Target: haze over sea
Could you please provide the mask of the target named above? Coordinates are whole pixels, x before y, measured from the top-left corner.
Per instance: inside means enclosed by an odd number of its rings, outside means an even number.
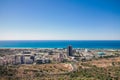
[[[120,49],[120,40],[4,40],[0,41],[0,48],[65,48],[69,45],[72,45],[74,49],[75,48],[103,48],[116,49]]]

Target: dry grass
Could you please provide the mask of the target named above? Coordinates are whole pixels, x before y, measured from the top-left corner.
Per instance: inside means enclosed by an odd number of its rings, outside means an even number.
[[[22,74],[25,70],[30,71],[35,71],[39,72],[40,71],[44,73],[48,73],[49,74],[50,73],[55,74],[67,72],[71,71],[72,67],[70,64],[60,63],[58,64],[49,64],[35,65],[21,65],[18,69],[18,73]]]
[[[120,57],[116,57],[116,58],[102,59],[98,60],[94,60],[89,63],[98,67],[106,67],[113,66],[113,63],[115,63],[115,64],[119,62],[120,62]],[[115,66],[117,66],[116,64]]]

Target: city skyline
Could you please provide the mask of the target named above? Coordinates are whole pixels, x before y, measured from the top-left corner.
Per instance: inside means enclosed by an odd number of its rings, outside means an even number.
[[[0,40],[120,40],[120,4],[119,6],[120,1],[116,0],[89,0],[0,0]]]

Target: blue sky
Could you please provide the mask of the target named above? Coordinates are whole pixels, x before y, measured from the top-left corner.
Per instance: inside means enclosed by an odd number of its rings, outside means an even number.
[[[118,0],[0,0],[0,40],[120,40],[120,1]]]

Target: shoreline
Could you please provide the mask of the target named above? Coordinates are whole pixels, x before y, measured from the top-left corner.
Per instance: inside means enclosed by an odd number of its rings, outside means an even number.
[[[66,47],[60,48],[55,48],[57,47],[53,48],[51,48],[45,47],[47,48],[41,47],[34,47],[36,48],[32,47],[0,47],[0,49],[66,49]],[[97,50],[102,49],[112,49],[117,50],[115,49],[120,49],[120,48],[73,48],[76,49],[99,49]]]

